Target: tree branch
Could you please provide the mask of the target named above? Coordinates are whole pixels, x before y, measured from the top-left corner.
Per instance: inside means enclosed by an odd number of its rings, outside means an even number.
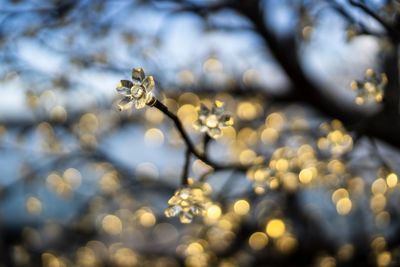
[[[240,171],[246,171],[250,166],[243,165],[239,164],[221,164],[217,163],[210,159],[203,153],[199,152],[191,140],[187,133],[178,117],[173,113],[163,104],[159,100],[155,99],[151,105],[156,108],[162,112],[171,119],[174,123],[176,128],[180,134],[186,145],[189,152],[205,163],[210,166],[215,170],[221,170],[234,169]]]
[[[363,3],[357,2],[353,0],[349,0],[349,3],[353,6],[358,8],[365,12],[365,13],[374,19],[382,25],[392,39],[396,41],[399,41],[399,33],[389,24],[385,22],[382,18],[369,8],[365,5]]]

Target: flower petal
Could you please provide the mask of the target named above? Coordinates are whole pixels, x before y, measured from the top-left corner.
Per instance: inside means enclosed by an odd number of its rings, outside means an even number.
[[[145,88],[147,92],[149,92],[154,89],[155,85],[155,82],[153,76],[148,76],[143,80],[143,84],[142,84]]]
[[[191,208],[192,215],[193,214],[197,216],[204,216],[205,212],[204,208],[200,205],[198,204],[194,204]]]
[[[130,81],[126,80],[121,80],[118,84],[116,88],[117,92],[122,95],[126,96],[130,95],[130,89],[133,85],[134,84]]]
[[[232,126],[234,123],[233,118],[229,115],[225,115],[227,114],[220,116],[220,125],[224,127],[228,126]]]
[[[147,104],[152,105],[151,103],[155,104],[154,103],[153,94],[151,93],[147,93],[145,99],[146,106]]]
[[[201,130],[200,129],[203,125],[202,121],[201,120],[197,120],[193,123],[193,127],[197,130]]]
[[[143,69],[141,68],[135,68],[133,69],[132,70],[132,79],[137,81],[141,81],[145,78],[145,74]]]
[[[143,98],[137,99],[135,99],[134,104],[136,109],[141,109],[145,107],[146,105],[146,99],[144,96]]]
[[[129,108],[131,104],[132,100],[133,99],[129,96],[127,96],[123,98],[118,104],[118,109],[121,111]]]
[[[193,220],[193,214],[192,214],[188,212],[182,212],[179,216],[181,223],[186,224],[191,223]]]
[[[206,116],[208,115],[210,111],[207,106],[202,103],[201,102],[200,108],[198,112],[199,116]]]
[[[222,134],[222,133],[221,129],[217,128],[211,128],[213,129],[209,129],[208,132],[209,136],[215,139],[219,138]]]
[[[166,209],[165,209],[164,213],[166,217],[173,217],[178,215],[181,211],[181,210],[180,206],[179,206],[173,205],[175,206],[171,206]]]

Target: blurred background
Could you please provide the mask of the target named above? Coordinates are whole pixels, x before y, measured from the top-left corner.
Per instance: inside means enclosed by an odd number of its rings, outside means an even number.
[[[397,181],[400,141],[398,120],[400,3],[396,0],[280,0],[221,1],[217,0],[41,0],[0,0],[0,266],[88,267],[95,266],[233,266],[400,266],[399,187]],[[200,102],[210,106],[216,99],[224,102],[226,111],[234,117],[235,125],[223,129],[223,136],[209,143],[206,154],[217,163],[237,163],[254,166],[245,172],[232,169],[213,172],[211,167],[193,156],[189,164],[189,176],[194,180],[202,180],[212,191],[205,215],[190,224],[181,224],[178,219],[164,216],[168,200],[180,186],[186,147],[172,121],[156,108],[132,109],[119,112],[116,106],[119,100],[115,87],[121,79],[131,79],[131,69],[141,66],[147,75],[153,75],[156,82],[155,96],[179,117],[194,143],[201,149],[204,135],[193,128]]]

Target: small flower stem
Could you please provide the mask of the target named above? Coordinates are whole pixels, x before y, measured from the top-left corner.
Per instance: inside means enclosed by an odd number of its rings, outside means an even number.
[[[210,159],[203,153],[199,152],[191,140],[187,133],[178,117],[173,113],[162,103],[157,99],[154,98],[149,105],[156,108],[168,117],[174,122],[176,128],[180,134],[186,145],[189,152],[205,163],[210,166],[215,170],[219,170],[234,169],[240,171],[246,171],[250,166],[243,165],[239,164],[230,164],[222,165],[214,162]]]
[[[185,156],[185,162],[184,167],[182,172],[181,183],[183,185],[188,185],[188,177],[189,171],[190,159],[191,153],[189,149],[186,149]]]

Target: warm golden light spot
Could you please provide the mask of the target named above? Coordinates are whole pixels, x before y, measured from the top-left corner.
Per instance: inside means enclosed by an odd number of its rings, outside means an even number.
[[[323,137],[322,137],[318,139],[317,145],[320,150],[326,150],[328,149],[330,144],[328,139]]]
[[[268,115],[268,116],[266,119],[265,124],[269,127],[276,128],[274,129],[279,129],[283,128],[284,125],[286,120],[285,115],[282,113],[275,112]]]
[[[176,113],[178,109],[178,104],[176,100],[172,98],[165,98],[164,101],[164,103],[170,111]],[[156,111],[158,111],[157,109]]]
[[[194,77],[193,73],[189,70],[181,70],[177,75],[180,82],[181,82],[185,85],[189,85],[194,83]]]
[[[117,235],[121,233],[122,231],[122,223],[119,217],[118,217],[114,215],[107,215],[103,218],[102,223],[102,227],[105,232],[111,235]]]
[[[237,135],[237,139],[249,145],[255,145],[257,142],[258,141],[257,132],[253,129],[247,127],[240,129],[240,130]]]
[[[302,33],[303,39],[308,40],[310,39],[313,31],[313,27],[309,26],[305,26],[304,28],[303,26]]]
[[[242,199],[235,202],[233,208],[235,213],[242,216],[247,214],[250,210],[250,204],[245,200]]]
[[[63,178],[57,173],[54,172],[49,174],[46,180],[46,183],[49,189],[53,191],[58,194],[66,197],[70,195],[72,190],[71,185],[65,182]]]
[[[385,251],[381,253],[377,256],[377,265],[380,267],[384,267],[388,266],[391,262],[392,260],[392,256],[390,252],[389,251]]]
[[[276,178],[275,178],[271,180],[269,184],[269,187],[272,189],[277,189],[279,185],[280,184],[278,179]]]
[[[159,124],[163,121],[164,117],[164,114],[158,110],[156,109],[146,109],[145,114],[146,119],[150,122],[154,124]]]
[[[221,208],[217,205],[211,205],[211,206],[207,208],[207,218],[208,218],[212,220],[216,220],[220,218],[222,213],[222,212]]]
[[[256,232],[252,234],[249,239],[249,243],[250,247],[254,250],[260,250],[264,248],[268,243],[268,238],[266,234],[262,232]]]
[[[202,253],[204,250],[203,246],[198,242],[192,242],[194,243],[190,243],[186,249],[186,254],[189,255],[196,255]]]
[[[54,107],[50,110],[50,116],[51,120],[56,120],[54,121],[62,122],[66,121],[67,117],[67,112],[63,106],[58,105]]]
[[[336,266],[336,262],[335,258],[329,256],[325,256],[320,259],[319,264],[318,266],[321,267],[334,267]]]
[[[328,163],[328,169],[334,173],[337,174],[342,174],[345,172],[345,168],[344,163],[338,160],[333,160]]]
[[[390,173],[386,178],[386,182],[389,188],[392,188],[396,186],[398,182],[398,178],[396,174],[394,173]]]
[[[269,221],[266,226],[266,232],[270,237],[274,238],[278,238],[282,236],[285,233],[286,227],[283,221],[279,219],[273,219]]]
[[[310,183],[314,176],[315,169],[313,173],[313,170],[311,168],[308,168],[301,170],[299,174],[299,179],[301,183],[306,184]]]
[[[363,105],[365,102],[364,98],[363,98],[359,96],[358,95],[355,99],[355,103],[358,105]]]
[[[372,68],[368,68],[367,70],[366,68],[365,75],[369,77],[370,77],[374,75],[375,73],[375,72]]]
[[[261,134],[261,141],[265,144],[270,144],[276,142],[279,136],[279,132],[274,128],[267,128],[263,130]]]
[[[371,247],[376,251],[381,251],[385,249],[386,247],[386,241],[383,236],[379,236],[375,238],[374,239],[371,244]]]
[[[232,226],[232,222],[227,219],[223,219],[225,218],[221,219],[222,220],[218,221],[218,226],[223,229],[227,231],[232,229],[233,225]]]
[[[236,137],[236,130],[231,126],[227,126],[229,127],[222,128],[222,138],[218,139],[218,141],[222,142],[229,143],[233,142]]]
[[[258,80],[260,76],[257,70],[255,69],[248,69],[243,73],[242,80],[244,84],[249,85],[253,85],[253,87]]]
[[[265,189],[264,188],[260,186],[256,186],[254,189],[255,193],[257,194],[261,194],[265,193]]]
[[[197,119],[198,115],[197,111],[196,106],[189,104],[185,104],[179,108],[177,112],[178,119],[179,118],[182,122],[183,124],[192,125],[193,125],[194,121]]]
[[[79,129],[84,132],[94,133],[95,132],[98,130],[99,123],[96,115],[92,113],[87,113],[83,115],[82,115],[79,121]]]
[[[134,266],[136,265],[138,261],[137,256],[135,252],[129,248],[120,248],[116,250],[113,256],[113,259],[117,266],[120,267],[129,267]]]
[[[65,170],[63,174],[63,177],[68,184],[73,188],[78,188],[81,184],[82,178],[81,174],[77,169],[73,168],[69,168]]]
[[[343,136],[343,132],[339,130],[334,130],[330,132],[329,132],[327,137],[329,138],[327,139],[331,139],[329,140],[335,143],[339,143],[342,140]]]
[[[342,261],[346,261],[350,260],[353,256],[354,252],[354,246],[351,244],[343,244],[338,250],[337,254],[337,258]]]
[[[373,183],[371,187],[371,190],[373,194],[385,194],[387,190],[387,186],[386,181],[382,178],[377,178]]]
[[[347,190],[343,188],[338,188],[340,189],[335,190],[333,194],[332,195],[332,200],[335,204],[336,203],[341,199],[344,198],[349,198],[349,194]]]
[[[355,194],[360,194],[364,192],[365,181],[364,180],[362,177],[355,177],[351,179],[350,178],[348,187],[351,192]]]
[[[42,211],[42,204],[40,200],[38,198],[34,197],[29,197],[26,201],[25,205],[27,212],[33,215],[37,215],[41,213]]]
[[[150,162],[142,162],[136,166],[135,174],[139,177],[145,179],[157,179],[158,175],[159,177],[159,172],[158,167],[154,164]]]
[[[380,212],[380,211],[384,210],[384,209],[386,205],[386,197],[382,194],[376,194],[371,197],[370,204],[370,208],[376,213]]]
[[[65,260],[54,255],[50,253],[43,253],[42,255],[42,259],[43,267],[67,267]]]
[[[298,185],[298,176],[295,174],[291,172],[287,172],[289,173],[286,173],[281,177],[282,181],[282,183],[285,189],[289,191],[294,191],[297,189]]]
[[[144,139],[145,144],[149,146],[156,147],[163,145],[164,141],[164,135],[162,131],[160,129],[156,128],[151,128],[145,132]]]
[[[95,147],[97,144],[97,140],[95,135],[91,134],[82,134],[80,137],[80,142],[82,146],[87,147]]]
[[[283,172],[287,171],[289,166],[289,164],[288,160],[281,158],[276,161],[275,167],[278,171]]]
[[[139,220],[140,224],[145,227],[150,227],[154,226],[156,222],[156,218],[152,212],[149,212],[145,211],[140,215]]]
[[[375,222],[378,228],[379,227],[387,227],[390,223],[390,216],[389,212],[385,211],[382,211],[377,214],[375,218]]]
[[[253,162],[257,155],[256,154],[253,150],[249,149],[248,149],[241,151],[239,158],[240,162],[245,165],[249,164]]]
[[[257,115],[257,110],[256,106],[252,103],[248,101],[246,101],[239,103],[239,105],[237,106],[237,110],[236,112],[239,118],[243,120],[251,120],[255,119],[258,114]]]
[[[342,198],[336,202],[336,207],[338,214],[342,215],[346,215],[351,211],[352,207],[352,203],[350,199],[348,198]]]
[[[114,193],[120,188],[120,183],[118,177],[118,173],[114,171],[113,171],[105,173],[99,180],[99,185],[102,191],[109,194]]]
[[[290,253],[297,247],[298,243],[297,239],[294,237],[290,235],[284,235],[277,239],[277,246],[281,253],[287,254]]]
[[[223,64],[217,59],[213,57],[211,57],[204,62],[203,67],[204,71],[209,72],[222,72],[223,70]]]
[[[221,260],[218,266],[219,267],[237,267],[236,263],[234,261],[230,260]]]
[[[98,265],[96,258],[96,256],[92,249],[87,247],[82,247],[77,250],[77,264],[78,262],[79,266],[90,267]]]

